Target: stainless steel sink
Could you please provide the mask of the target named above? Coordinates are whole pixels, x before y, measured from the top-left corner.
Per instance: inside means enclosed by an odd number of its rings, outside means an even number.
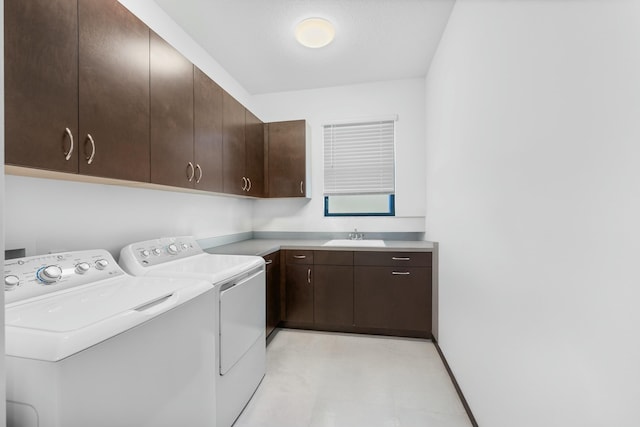
[[[331,246],[354,247],[385,247],[385,244],[383,240],[362,240],[340,239],[335,239],[326,242],[321,246]]]

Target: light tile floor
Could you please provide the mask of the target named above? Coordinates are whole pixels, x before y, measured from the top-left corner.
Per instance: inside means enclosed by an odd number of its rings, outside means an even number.
[[[294,330],[280,329],[267,348],[267,373],[256,393],[236,422],[233,427],[472,427],[432,341]]]

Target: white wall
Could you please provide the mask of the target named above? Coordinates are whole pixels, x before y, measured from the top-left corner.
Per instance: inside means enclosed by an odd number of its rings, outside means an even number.
[[[59,251],[104,248],[117,255],[122,246],[132,242],[164,236],[193,235],[198,239],[251,231],[251,200],[229,197],[184,193],[96,184],[13,176],[6,176],[5,212],[6,248],[25,247],[28,255]]]
[[[427,239],[440,241],[440,343],[480,425],[488,427],[612,427],[637,427],[640,423],[640,308],[640,64],[640,1],[533,1],[458,0],[427,79]]]
[[[247,199],[152,190],[50,180],[12,176],[6,176],[5,209],[6,248],[26,247],[28,256],[60,250],[76,250],[94,248],[106,248],[116,255],[122,246],[135,241],[170,235],[193,234],[197,239],[252,231],[252,201]],[[121,0],[123,4],[154,30],[177,48],[190,60],[206,72],[226,90],[245,105],[251,108],[251,97],[228,73],[198,45],[151,0]]]
[[[423,186],[425,174],[422,160],[425,154],[425,128],[424,79],[405,80],[259,95],[254,96],[255,107],[265,122],[298,119],[306,119],[312,129],[312,200],[259,200],[254,207],[254,228],[258,231],[349,231],[355,228],[363,232],[390,231],[424,231],[425,195]],[[376,218],[367,217],[353,218],[324,218],[323,213],[323,160],[322,125],[337,121],[395,115],[399,116],[396,131],[397,170],[396,175],[396,217]]]

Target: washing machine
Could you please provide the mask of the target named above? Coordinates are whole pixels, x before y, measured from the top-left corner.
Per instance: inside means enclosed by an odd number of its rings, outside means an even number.
[[[147,277],[169,277],[202,279],[207,280],[214,291],[215,301],[211,308],[216,318],[215,357],[212,361],[216,369],[215,387],[216,391],[216,427],[230,427],[235,421],[251,398],[265,374],[266,367],[265,318],[265,262],[260,256],[220,255],[205,253],[192,236],[158,239],[130,244],[121,250],[119,261],[124,270],[133,275]]]
[[[5,261],[5,304],[7,426],[12,427],[156,427],[194,426],[209,427],[215,425],[215,389],[211,383],[216,373],[210,362],[215,353],[213,319],[210,307],[216,299],[209,282],[188,278],[133,277],[125,273],[106,250],[91,250],[20,258]]]

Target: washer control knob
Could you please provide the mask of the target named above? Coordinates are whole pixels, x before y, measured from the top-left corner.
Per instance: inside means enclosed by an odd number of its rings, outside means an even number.
[[[82,262],[78,264],[77,264],[75,268],[75,272],[78,274],[83,274],[87,273],[90,269],[90,264],[86,262]]]
[[[145,250],[147,249],[140,251],[140,255],[144,258],[146,258],[150,256],[150,254],[149,250]]]
[[[55,265],[50,265],[40,269],[36,274],[37,278],[42,282],[46,284],[50,284],[55,282],[61,278],[62,272],[61,268]]]
[[[95,265],[98,270],[103,270],[108,267],[109,263],[107,260],[103,259],[100,259],[95,262]]]
[[[9,291],[13,290],[18,286],[20,281],[18,277],[14,275],[7,275],[9,276],[5,276],[5,291]]]
[[[188,249],[188,245],[186,243],[182,243],[181,248],[182,246],[182,250],[186,250]]]
[[[160,248],[154,248],[152,251],[155,256],[156,254],[156,256],[161,254],[161,252],[162,252]]]
[[[172,255],[176,255],[179,251],[177,246],[175,244],[171,244],[167,246],[167,252]]]

